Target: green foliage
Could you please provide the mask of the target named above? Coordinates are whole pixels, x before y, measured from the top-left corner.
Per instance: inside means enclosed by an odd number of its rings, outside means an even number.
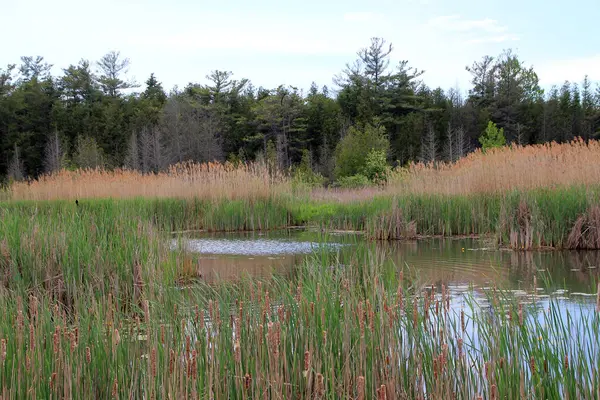
[[[345,137],[338,143],[335,153],[335,173],[336,179],[338,179],[364,173],[366,167],[367,155],[371,150],[380,151],[387,155],[389,148],[389,142],[385,134],[385,130],[382,126],[376,127],[368,124],[362,129],[355,127],[350,127]]]
[[[377,184],[381,184],[386,182],[391,168],[387,165],[386,154],[384,150],[378,150],[372,149],[367,155],[365,161],[365,165],[363,169],[363,173],[368,179],[370,181]]]
[[[354,174],[356,175],[340,177],[337,181],[337,186],[347,189],[353,189],[365,187],[371,185],[371,182],[368,177],[362,174]]]
[[[504,136],[504,129],[502,128],[498,129],[495,123],[489,121],[486,129],[483,134],[479,137],[479,141],[482,145],[484,151],[489,149],[503,147],[506,143],[506,139]]]

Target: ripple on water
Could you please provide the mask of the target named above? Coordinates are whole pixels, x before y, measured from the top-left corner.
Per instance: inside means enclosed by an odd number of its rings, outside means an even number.
[[[183,243],[188,251],[207,254],[242,255],[264,255],[307,254],[324,249],[334,250],[344,245],[340,243],[331,243],[323,244],[312,242],[290,241],[263,239],[248,240],[216,239],[207,239],[185,239]],[[171,249],[178,249],[178,240],[174,239],[171,243]]]

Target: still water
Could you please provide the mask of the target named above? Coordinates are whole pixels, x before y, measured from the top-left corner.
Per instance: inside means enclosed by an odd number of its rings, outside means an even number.
[[[583,296],[595,293],[600,263],[600,251],[553,251],[521,252],[499,249],[488,241],[474,238],[441,238],[391,242],[367,242],[361,234],[338,233],[324,233],[298,229],[262,233],[191,233],[184,236],[181,244],[199,257],[198,267],[203,279],[210,282],[220,279],[236,279],[243,275],[264,276],[273,272],[285,276],[291,276],[296,266],[312,254],[323,251],[336,252],[342,256],[350,256],[360,247],[366,247],[405,270],[405,275],[425,286],[445,286],[459,292],[470,287],[482,289],[493,286],[518,292],[532,289],[533,277],[537,276],[538,284],[551,293],[572,296]],[[173,247],[178,244],[174,238]]]

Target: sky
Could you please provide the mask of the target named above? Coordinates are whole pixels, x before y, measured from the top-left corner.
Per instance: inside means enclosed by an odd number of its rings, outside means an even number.
[[[153,72],[167,91],[177,85],[181,88],[190,82],[207,83],[205,76],[215,69],[232,71],[236,79],[249,78],[256,87],[274,88],[282,84],[308,89],[313,81],[319,86],[326,85],[335,90],[332,78],[357,58],[356,51],[369,45],[371,37],[381,37],[394,46],[391,66],[402,60],[426,72],[421,78],[431,87],[469,89],[470,75],[464,68],[486,55],[497,56],[504,49],[512,48],[528,66],[533,66],[544,88],[566,81],[581,82],[587,73],[592,81],[600,81],[600,0],[424,0],[379,0],[375,2],[348,0],[252,0],[191,1],[121,0],[88,1],[84,0],[0,0],[3,22],[0,26],[0,69],[10,63],[19,63],[20,57],[40,55],[53,66],[54,74],[82,59],[96,61],[109,51],[115,50],[131,60],[128,76],[142,84]]]

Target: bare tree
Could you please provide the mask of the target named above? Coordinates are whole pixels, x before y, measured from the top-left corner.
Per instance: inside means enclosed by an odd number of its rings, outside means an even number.
[[[80,168],[85,169],[89,168],[93,169],[98,168],[103,168],[105,165],[105,159],[101,148],[97,144],[94,138],[90,137],[79,136],[77,139],[76,149],[73,157],[75,164]]]
[[[57,131],[56,130],[52,136],[49,139],[46,145],[45,152],[45,157],[44,162],[45,172],[50,173],[60,170],[65,167],[65,152],[64,146],[61,140]]]
[[[19,147],[15,144],[14,149],[13,156],[10,163],[8,167],[8,175],[9,179],[16,181],[20,181],[24,179],[25,175],[25,170],[23,161],[21,158],[20,151]]]
[[[437,160],[437,144],[436,133],[434,129],[432,124],[429,125],[426,135],[423,136],[421,147],[421,161],[425,163],[434,162]]]
[[[454,162],[455,160],[454,149],[454,131],[452,128],[450,123],[448,123],[448,125],[446,133],[446,141],[445,150],[446,156],[449,162]]]
[[[140,156],[139,151],[138,138],[136,132],[132,131],[129,141],[128,146],[127,154],[125,160],[125,167],[134,170],[140,170]]]
[[[457,160],[465,156],[469,151],[469,147],[467,141],[465,132],[464,127],[461,126],[455,130],[454,137],[454,144],[455,148],[454,152],[455,159]]]
[[[517,123],[516,126],[516,140],[518,145],[521,146],[524,144],[524,131],[523,126],[519,123]]]

